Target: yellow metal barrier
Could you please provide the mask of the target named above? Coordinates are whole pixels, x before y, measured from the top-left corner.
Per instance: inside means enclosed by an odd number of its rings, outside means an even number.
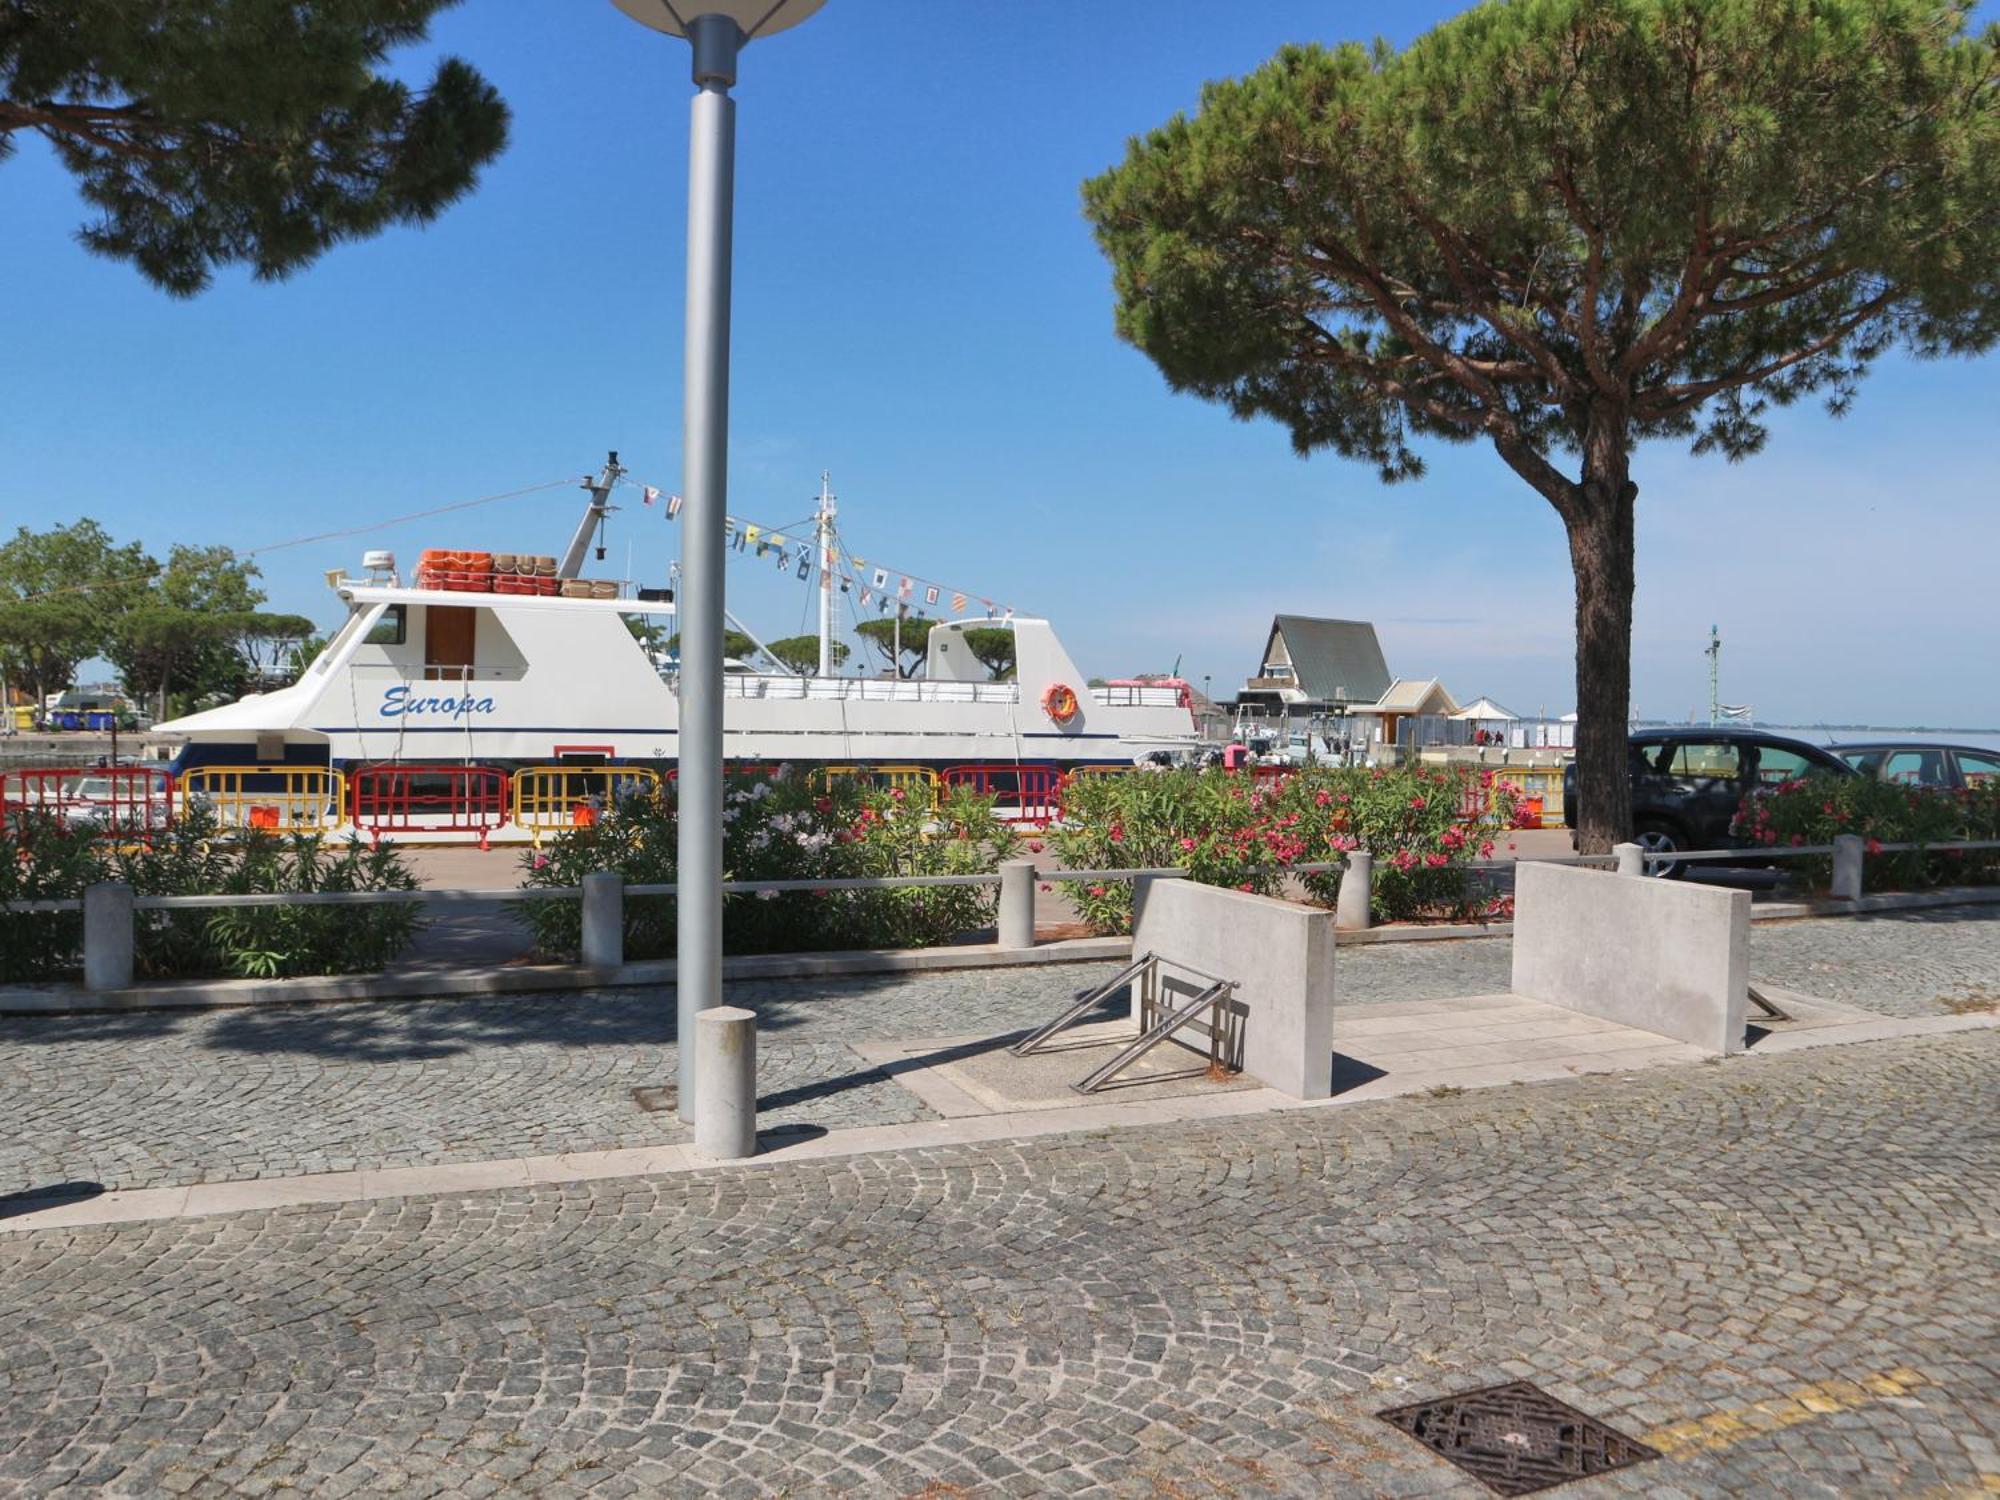
[[[1523,797],[1540,799],[1542,813],[1540,827],[1559,828],[1565,826],[1563,818],[1563,774],[1561,768],[1537,768],[1503,767],[1494,770],[1495,781],[1511,786]]]
[[[281,766],[198,766],[180,776],[181,797],[186,805],[202,804],[211,810],[224,828],[275,832],[307,832],[331,829],[345,821],[345,782],[342,773],[325,767]]]
[[[1124,775],[1134,771],[1135,767],[1128,765],[1087,764],[1070,767],[1066,774],[1071,779],[1088,775]]]
[[[871,785],[884,790],[902,789],[907,796],[915,796],[934,807],[939,797],[939,775],[928,767],[912,765],[841,765],[824,767],[819,771],[825,785],[830,789],[836,780],[842,778],[861,778]]]
[[[529,767],[514,772],[512,779],[512,815],[514,823],[528,832],[536,847],[545,833],[592,825],[603,810],[619,798],[635,795],[657,798],[661,789],[660,774],[648,768],[623,766],[558,765]]]

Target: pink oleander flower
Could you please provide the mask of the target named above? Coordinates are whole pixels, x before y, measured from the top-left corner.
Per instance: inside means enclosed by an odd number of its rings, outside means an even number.
[[[1185,851],[1193,851],[1197,846],[1196,840],[1190,837],[1184,837],[1179,840],[1179,847]]]
[[[1042,842],[1038,841],[1029,841],[1026,846],[1027,850],[1031,853],[1036,854],[1041,854],[1044,850],[1044,846]]]
[[[1088,887],[1088,894],[1093,897],[1102,897],[1107,894],[1107,887],[1101,884],[1094,884]]]
[[[1433,853],[1425,856],[1424,862],[1427,867],[1434,868],[1442,868],[1450,862],[1448,856],[1442,853]]]
[[[1426,800],[1421,794],[1410,797],[1409,804],[1411,808],[1420,810],[1426,807]]]

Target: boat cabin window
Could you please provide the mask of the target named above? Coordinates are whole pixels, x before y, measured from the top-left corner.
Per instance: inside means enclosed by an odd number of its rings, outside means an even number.
[[[384,646],[403,645],[406,639],[406,605],[394,604],[387,607],[371,628],[364,640],[364,644]]]

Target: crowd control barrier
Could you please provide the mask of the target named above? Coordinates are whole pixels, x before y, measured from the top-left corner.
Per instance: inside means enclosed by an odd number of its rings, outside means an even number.
[[[663,784],[658,772],[640,767],[573,765],[550,765],[522,768],[513,774],[511,806],[514,823],[529,833],[532,843],[538,847],[545,833],[593,825],[601,813],[620,799],[634,796],[658,798]]]
[[[1004,821],[1043,828],[1060,817],[1063,775],[1049,766],[1004,764],[954,766],[943,771],[940,779],[943,790],[964,787],[995,800],[995,816]]]
[[[506,773],[490,766],[398,765],[365,766],[348,774],[350,814],[353,825],[378,843],[385,833],[430,832],[476,833],[480,849],[489,848],[489,835],[507,822],[509,814],[509,785]]]
[[[14,831],[23,816],[42,812],[60,820],[66,827],[91,829],[102,836],[142,843],[172,823],[175,809],[175,777],[165,770],[128,766],[90,769],[70,768],[15,768],[0,773],[0,827]]]
[[[830,790],[836,781],[842,779],[857,779],[878,790],[902,790],[906,797],[918,800],[921,805],[936,806],[940,793],[940,780],[937,772],[929,768],[915,765],[840,765],[823,767],[819,773],[825,786]]]
[[[329,830],[343,822],[346,803],[345,779],[340,772],[325,767],[199,766],[187,770],[179,780],[183,804],[208,806],[224,828],[277,832],[309,832]]]

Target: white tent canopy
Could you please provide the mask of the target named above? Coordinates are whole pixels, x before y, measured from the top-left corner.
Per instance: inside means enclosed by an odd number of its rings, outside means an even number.
[[[1520,717],[1487,697],[1482,695],[1472,704],[1450,715],[1452,720],[1471,722],[1516,722]]]

